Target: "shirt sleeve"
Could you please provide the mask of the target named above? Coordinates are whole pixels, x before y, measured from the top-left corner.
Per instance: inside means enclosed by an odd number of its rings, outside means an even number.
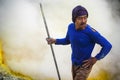
[[[59,45],[66,45],[70,44],[69,37],[69,35],[68,30],[65,38],[57,39],[56,38],[56,43],[54,44]]]
[[[106,39],[99,33],[95,30],[92,30],[90,34],[91,37],[94,42],[100,45],[101,45],[102,48],[101,49],[99,53],[94,57],[98,58],[96,59],[99,60],[105,57],[110,51],[112,47],[111,43]]]

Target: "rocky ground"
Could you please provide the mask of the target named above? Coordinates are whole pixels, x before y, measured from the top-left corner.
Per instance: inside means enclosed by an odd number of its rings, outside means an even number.
[[[26,80],[24,79],[23,79],[19,77],[12,75],[4,70],[0,65],[0,80]]]

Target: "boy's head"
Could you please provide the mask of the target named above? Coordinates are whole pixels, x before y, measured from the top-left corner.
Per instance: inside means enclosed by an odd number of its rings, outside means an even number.
[[[75,24],[76,25],[76,29],[84,29],[86,25],[88,16],[88,14],[87,10],[83,7],[79,5],[80,6],[77,6],[73,9],[72,14],[72,20]]]

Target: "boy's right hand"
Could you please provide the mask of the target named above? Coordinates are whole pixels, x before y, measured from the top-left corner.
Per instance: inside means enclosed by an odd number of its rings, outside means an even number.
[[[48,44],[51,44],[56,43],[56,39],[50,38],[46,38]]]

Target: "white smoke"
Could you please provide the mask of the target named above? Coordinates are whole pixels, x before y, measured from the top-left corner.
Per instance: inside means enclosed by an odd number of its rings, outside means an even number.
[[[43,21],[40,10],[39,2],[42,2],[44,11],[51,37],[58,38],[60,38],[65,37],[67,29],[68,24],[72,22],[71,19],[71,12],[73,8],[77,5],[82,5],[87,8],[87,9],[89,13],[88,24],[89,24],[103,35],[113,44],[113,48],[111,52],[103,60],[99,61],[98,62],[94,67],[95,70],[92,71],[91,76],[96,72],[103,68],[107,70],[111,70],[111,72],[116,72],[116,70],[113,65],[114,61],[119,60],[115,58],[120,55],[119,54],[118,52],[120,52],[118,42],[119,44],[119,39],[120,39],[118,35],[119,33],[119,26],[118,28],[120,19],[118,18],[116,22],[114,18],[113,19],[112,13],[112,9],[107,1],[103,0],[97,1],[99,0],[94,0],[90,1],[86,0],[54,0],[50,1],[46,0],[38,1],[40,0],[0,0],[0,36],[3,42],[4,55],[5,63],[13,70],[32,77],[33,79],[40,80],[44,80],[48,78],[52,78],[56,80],[57,76],[51,51],[49,45],[48,46],[45,40],[46,36],[47,37]],[[71,52],[70,45],[68,46],[58,46],[54,45],[54,47],[55,53],[59,68],[61,76],[63,80],[70,80],[72,79],[71,72],[71,62],[70,60],[71,56]],[[98,52],[99,52],[100,48],[97,44],[95,50],[94,48],[93,56]],[[106,68],[106,65],[110,65],[110,67]],[[120,67],[119,62],[118,63],[117,67]],[[111,68],[112,65],[112,70]]]

